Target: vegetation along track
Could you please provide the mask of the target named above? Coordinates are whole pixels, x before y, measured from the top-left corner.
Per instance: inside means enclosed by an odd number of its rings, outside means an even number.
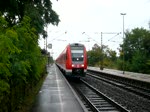
[[[96,112],[109,112],[107,111],[111,112],[109,111],[114,112],[127,112],[129,111],[122,106],[117,103],[108,97],[106,96],[102,93],[90,85],[86,82],[82,80],[81,80],[79,81],[77,82],[79,83],[70,82],[73,87],[74,87],[77,92],[81,97],[84,100],[85,104],[89,111]]]
[[[99,73],[96,73],[96,74],[91,72],[86,74],[97,79],[104,81],[117,87],[119,87],[126,90],[130,92],[133,92],[135,94],[145,98],[149,100],[150,100],[150,89],[148,88],[147,88],[140,86],[136,85],[136,83],[134,84],[133,82],[135,81],[131,81],[132,83],[127,82],[117,79],[119,80],[112,78],[114,77],[99,77],[102,76],[97,74]]]

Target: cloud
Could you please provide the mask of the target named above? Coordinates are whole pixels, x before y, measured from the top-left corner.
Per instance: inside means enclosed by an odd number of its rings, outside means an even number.
[[[149,0],[61,0],[55,1],[57,0],[52,0],[53,5],[53,9],[60,15],[61,22],[59,23],[58,27],[52,26],[50,25],[48,29],[50,31],[48,39],[51,40],[52,38],[56,38],[58,35],[62,35],[57,39],[62,39],[67,40],[66,42],[62,41],[53,41],[53,52],[58,52],[57,53],[57,55],[63,50],[68,43],[74,42],[85,41],[89,38],[83,34],[82,36],[82,32],[86,32],[89,36],[99,42],[101,41],[100,39],[100,35],[95,35],[95,32],[122,32],[122,26],[123,28],[122,21],[122,17],[119,13],[126,13],[125,20],[124,19],[125,25],[125,30],[128,29],[132,29],[136,27],[143,27],[148,28],[148,23],[150,19],[150,17],[149,13],[150,7],[149,8],[150,2],[147,1]],[[119,46],[119,43],[110,42],[106,42],[107,45],[109,45],[108,47],[115,49]],[[92,46],[95,42],[91,40],[90,43],[84,42],[83,43],[87,46],[85,47],[91,48]],[[104,39],[104,42],[107,41],[115,35],[103,35]],[[117,40],[117,38],[121,44],[122,38],[121,34],[118,37],[112,38]],[[66,30],[68,34],[63,34]],[[54,56],[57,57],[55,53],[54,54]],[[60,31],[58,32],[56,34],[56,31]],[[63,35],[60,34],[62,33]]]

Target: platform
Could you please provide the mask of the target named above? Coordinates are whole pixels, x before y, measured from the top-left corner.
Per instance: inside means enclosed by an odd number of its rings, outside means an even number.
[[[135,73],[133,72],[124,71],[124,75],[123,72],[123,71],[111,69],[104,68],[103,70],[99,70],[101,69],[98,67],[88,67],[89,70],[94,70],[99,71],[104,73],[108,73],[113,75],[117,75],[123,77],[129,78],[142,81],[150,83],[150,74]]]
[[[66,80],[63,75],[59,72],[57,67],[55,66],[57,65],[53,65],[50,67],[48,67],[48,75],[45,80],[42,87],[41,88],[38,95],[37,96],[34,104],[32,110],[31,108],[31,112],[87,112],[86,108],[84,106],[80,100],[77,96],[76,94],[68,84],[68,82],[66,82]]]

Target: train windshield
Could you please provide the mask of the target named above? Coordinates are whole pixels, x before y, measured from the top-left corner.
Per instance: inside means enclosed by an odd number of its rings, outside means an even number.
[[[84,47],[82,46],[75,47],[73,46],[71,47],[72,61],[80,62],[78,61],[83,61],[84,57]]]

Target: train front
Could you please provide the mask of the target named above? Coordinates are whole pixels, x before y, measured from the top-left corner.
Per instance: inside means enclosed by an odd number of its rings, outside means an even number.
[[[84,45],[77,43],[73,43],[75,44],[70,44],[71,56],[71,60],[72,64],[71,62],[72,71],[72,75],[76,77],[84,77],[86,75],[87,69],[87,56],[86,49]]]

